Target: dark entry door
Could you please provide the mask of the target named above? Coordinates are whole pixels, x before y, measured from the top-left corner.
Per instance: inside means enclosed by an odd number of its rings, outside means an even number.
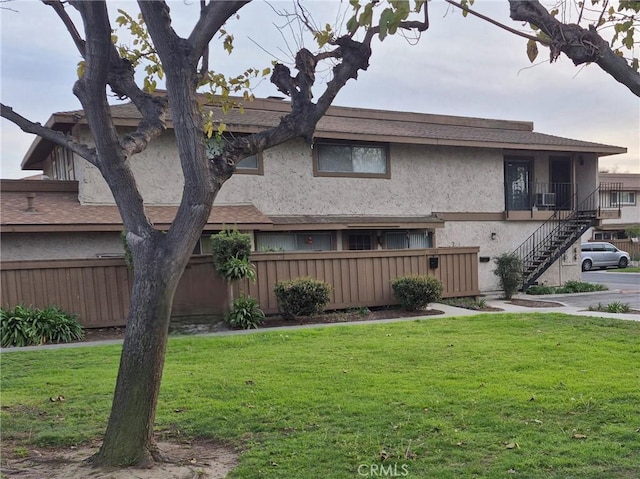
[[[527,210],[531,208],[530,195],[530,188],[531,162],[528,160],[507,160],[505,163],[505,184],[506,210]]]
[[[558,209],[571,209],[571,205],[570,203],[572,194],[571,171],[571,162],[569,157],[552,157],[550,160],[550,172],[551,190],[555,195],[555,204]]]

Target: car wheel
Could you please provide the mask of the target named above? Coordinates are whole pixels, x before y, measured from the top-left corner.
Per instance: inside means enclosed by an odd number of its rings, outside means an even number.
[[[628,265],[628,259],[625,257],[621,257],[618,263],[618,267],[621,268],[626,268]]]
[[[583,261],[582,266],[582,271],[587,271],[591,270],[592,266],[592,264],[591,260],[590,260],[586,259],[588,260]]]

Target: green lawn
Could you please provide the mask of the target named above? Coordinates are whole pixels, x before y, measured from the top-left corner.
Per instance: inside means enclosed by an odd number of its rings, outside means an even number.
[[[196,436],[219,439],[242,449],[240,464],[230,478],[331,478],[380,477],[380,464],[388,477],[426,478],[636,478],[640,476],[640,323],[554,314],[489,314],[467,318],[446,318],[388,324],[346,326],[288,331],[269,331],[240,336],[175,338],[170,340],[157,419],[158,434]],[[2,354],[2,437],[38,445],[71,444],[99,437],[106,423],[117,366],[120,347],[108,346]],[[50,402],[49,397],[63,395],[66,401]]]
[[[626,268],[620,268],[613,270],[608,270],[610,271],[620,273],[620,272],[625,273],[636,273],[640,272],[640,267],[628,267]]]

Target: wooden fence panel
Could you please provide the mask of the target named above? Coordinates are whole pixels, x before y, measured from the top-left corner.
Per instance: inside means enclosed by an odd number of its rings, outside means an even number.
[[[115,258],[106,259],[5,262],[0,265],[0,279],[2,287],[1,303],[3,308],[11,308],[18,304],[35,307],[56,306],[77,316],[83,327],[90,328],[121,326],[125,325],[129,307],[133,277],[127,269],[123,259]],[[176,292],[171,317],[205,315],[219,316],[225,311],[227,300],[227,284],[215,274],[210,257],[196,257],[191,259]]]
[[[364,306],[371,307],[391,305],[396,303],[390,283],[393,278],[413,274],[432,274],[444,283],[444,297],[475,296],[479,294],[478,281],[477,248],[438,248],[422,250],[343,251],[297,253],[255,253],[252,258],[257,274],[257,283],[242,282],[237,288],[257,299],[265,313],[277,313],[277,303],[273,290],[276,282],[308,275],[329,283],[333,286],[329,309],[339,309]],[[18,304],[36,307],[57,306],[66,311],[77,315],[82,325],[89,328],[123,326],[126,322],[133,278],[120,257],[103,259],[8,262],[0,263],[1,299],[2,308],[10,308]],[[227,300],[227,284],[215,274],[210,256],[192,257],[174,296],[172,316],[218,316],[225,312]],[[437,268],[430,268],[430,258],[438,258]]]
[[[240,283],[236,289],[259,300],[262,309],[268,314],[277,312],[277,303],[273,290],[276,282],[304,276],[310,276],[329,283],[333,288],[328,309],[339,309],[364,306],[372,307],[396,304],[390,282],[394,278],[412,274],[424,275],[429,274],[438,278],[444,285],[443,297],[454,297],[473,296],[480,294],[478,286],[478,248],[438,248],[423,250],[343,251],[292,253],[253,253],[251,260],[256,265],[257,279],[256,284],[251,284],[247,281]],[[429,258],[438,258],[438,268],[429,269]]]

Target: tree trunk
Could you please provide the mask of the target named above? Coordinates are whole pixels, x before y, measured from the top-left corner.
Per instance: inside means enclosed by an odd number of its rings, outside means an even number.
[[[138,261],[135,266],[134,282],[129,315],[111,413],[103,443],[98,453],[90,459],[94,465],[124,466],[134,465],[145,466],[161,459],[153,438],[155,415],[165,356],[173,297],[183,269],[179,274],[166,270],[176,263],[167,260],[172,253],[155,251],[159,256],[148,262]]]

